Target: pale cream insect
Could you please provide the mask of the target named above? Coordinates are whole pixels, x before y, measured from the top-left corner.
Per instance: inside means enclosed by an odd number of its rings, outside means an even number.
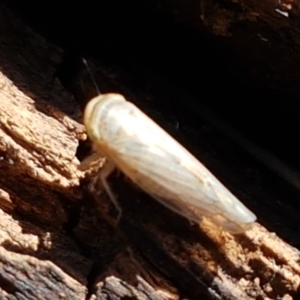
[[[256,220],[256,216],[250,211],[205,168],[198,160],[138,108],[119,94],[103,94],[94,98],[88,103],[84,113],[84,122],[89,137],[94,144],[95,148],[134,182],[144,190],[164,205],[194,222],[199,222],[206,216],[218,225],[231,232],[241,232]]]

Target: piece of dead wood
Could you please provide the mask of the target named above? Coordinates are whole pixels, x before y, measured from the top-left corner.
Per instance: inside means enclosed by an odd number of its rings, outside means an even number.
[[[112,184],[122,203],[123,216],[118,227],[112,226],[114,219],[111,215],[111,205],[104,194],[100,194],[97,206],[84,195],[80,180],[84,175],[76,169],[79,163],[75,156],[79,139],[85,139],[83,127],[80,123],[80,111],[76,104],[53,77],[55,73],[50,57],[53,53],[59,56],[60,51],[29,30],[12,14],[4,7],[0,6],[1,37],[0,66],[1,70],[0,135],[1,167],[0,186],[1,225],[0,235],[1,239],[0,258],[1,263],[0,278],[1,295],[4,299],[19,296],[28,299],[114,299],[130,297],[134,299],[177,299],[185,296],[191,299],[272,299],[276,298],[287,299],[298,296],[300,283],[299,252],[276,236],[257,224],[243,235],[233,236],[210,226],[191,225],[185,220],[164,208],[118,176],[113,177]]]
[[[76,169],[79,163],[75,155],[79,140],[85,139],[84,127],[77,121],[81,118],[79,107],[68,93],[63,89],[54,75],[56,71],[53,65],[53,57],[61,57],[61,50],[47,43],[23,24],[11,12],[1,5],[0,10],[1,19],[0,66],[0,173],[0,259],[1,263],[0,278],[0,299],[11,299],[11,297],[20,297],[24,299],[79,299],[94,298],[96,275],[105,269],[114,256],[124,245],[116,238],[115,229],[106,224],[101,223],[93,207],[85,206],[82,201],[83,194],[80,181],[84,174]],[[132,297],[148,289],[154,296],[155,290],[149,286],[141,288],[128,285],[125,289]],[[110,288],[109,292],[98,292],[99,298],[117,296],[117,290]],[[163,296],[157,296],[152,299],[170,299]],[[115,268],[126,267],[124,262]],[[135,299],[145,299],[144,295]],[[104,288],[106,280],[102,278]]]

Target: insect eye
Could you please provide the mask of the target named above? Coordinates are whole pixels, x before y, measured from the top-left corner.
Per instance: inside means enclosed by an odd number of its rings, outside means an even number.
[[[90,140],[93,141],[99,141],[101,138],[100,130],[98,128],[92,127],[88,128],[87,126],[87,132]]]

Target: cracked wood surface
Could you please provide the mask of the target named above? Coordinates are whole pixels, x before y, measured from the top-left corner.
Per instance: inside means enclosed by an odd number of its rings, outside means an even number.
[[[191,299],[270,299],[279,298],[287,300],[298,296],[300,283],[299,251],[283,241],[274,233],[257,224],[243,235],[233,236],[205,224],[199,228],[164,208],[117,175],[113,176],[111,182],[121,201],[123,213],[120,223],[116,227],[110,211],[113,207],[105,195],[86,195],[80,182],[84,175],[76,169],[79,163],[76,157],[78,140],[85,140],[85,133],[80,121],[81,115],[77,104],[53,77],[56,70],[50,57],[61,54],[60,50],[48,43],[29,29],[4,7],[0,6],[1,37],[0,66],[1,70],[0,81],[0,173],[0,263],[0,294],[3,299],[22,297],[26,299],[120,299],[130,297],[134,299],[176,299],[185,297]],[[89,174],[84,182],[92,181],[94,174]]]
[[[61,56],[61,50],[49,44],[25,26],[1,4],[0,9],[1,28],[0,57],[0,99],[0,215],[0,295],[1,299],[71,299],[102,298],[106,295],[131,296],[137,299],[147,299],[147,292],[154,299],[175,299],[172,294],[154,289],[141,278],[137,278],[137,286],[125,285],[121,292],[116,284],[119,280],[109,277],[102,282],[99,278],[99,291],[93,294],[97,286],[93,287],[94,264],[102,270],[120,246],[117,240],[111,245],[114,238],[113,230],[99,221],[92,208],[84,207],[81,213],[82,189],[79,183],[84,174],[77,170],[79,162],[75,155],[79,140],[85,139],[84,126],[79,122],[81,114],[78,106],[69,94],[65,91],[54,77],[55,71],[51,58]],[[140,266],[136,272],[140,271],[144,268]],[[124,264],[124,259],[117,268]],[[79,214],[81,218],[78,223]]]

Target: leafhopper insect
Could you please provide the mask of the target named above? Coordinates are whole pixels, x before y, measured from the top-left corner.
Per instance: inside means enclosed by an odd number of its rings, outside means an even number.
[[[89,137],[93,143],[95,150],[107,157],[108,161],[120,170],[137,185],[167,207],[190,220],[198,223],[205,217],[230,232],[235,233],[244,231],[256,220],[256,216],[249,210],[205,167],[190,153],[137,107],[128,101],[122,95],[110,93],[100,95],[94,98],[87,104],[84,114],[84,122]]]

